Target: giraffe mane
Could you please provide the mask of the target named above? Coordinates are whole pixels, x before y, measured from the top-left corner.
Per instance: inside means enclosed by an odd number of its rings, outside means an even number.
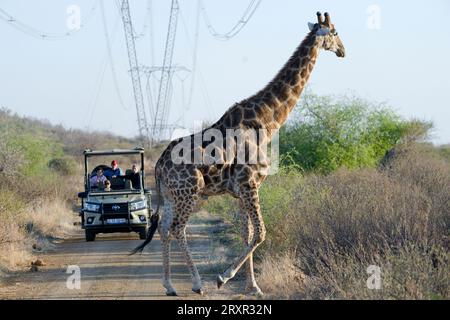
[[[308,42],[312,39],[314,39],[315,31],[313,30],[308,33],[297,47],[294,52],[280,70],[284,70],[288,66],[294,62],[294,60],[298,58],[298,53],[300,49],[304,46],[307,46],[313,44]],[[257,96],[264,93],[268,87],[270,87],[275,84],[278,80],[280,75],[279,71],[272,79],[264,88],[260,90],[253,96],[251,97]],[[246,101],[248,99],[244,99],[242,102]]]

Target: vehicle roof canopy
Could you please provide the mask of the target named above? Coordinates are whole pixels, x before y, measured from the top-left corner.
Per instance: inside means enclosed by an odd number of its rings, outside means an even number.
[[[84,155],[87,157],[94,156],[98,156],[119,155],[140,154],[144,154],[144,149],[139,147],[137,147],[133,149],[122,149],[102,150],[92,150],[88,149],[84,151]]]

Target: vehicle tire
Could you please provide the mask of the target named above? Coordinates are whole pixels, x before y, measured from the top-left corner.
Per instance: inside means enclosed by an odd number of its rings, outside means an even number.
[[[85,238],[87,242],[95,241],[96,235],[96,233],[90,230],[85,230]]]
[[[145,227],[140,230],[139,231],[139,237],[141,240],[145,240],[147,236],[148,230],[149,228],[147,227]]]

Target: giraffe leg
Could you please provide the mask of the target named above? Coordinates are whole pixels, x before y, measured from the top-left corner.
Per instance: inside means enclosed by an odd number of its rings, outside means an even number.
[[[159,231],[161,239],[162,250],[163,262],[163,274],[162,283],[166,290],[166,295],[171,296],[175,296],[177,295],[176,291],[173,286],[171,281],[170,270],[170,248],[171,240],[170,227],[172,222],[173,216],[172,207],[171,203],[167,200],[165,200],[164,205],[164,210],[159,227]]]
[[[258,190],[254,188],[250,188],[242,192],[241,199],[243,203],[244,210],[243,215],[247,214],[251,221],[253,226],[254,234],[250,243],[241,255],[223,274],[218,276],[217,281],[218,289],[229,280],[234,277],[237,272],[242,266],[251,256],[254,251],[265,239],[265,228],[262,216],[260,210]]]
[[[188,268],[191,274],[192,281],[193,285],[192,287],[192,291],[201,295],[203,295],[201,279],[196,266],[192,259],[192,257],[189,249],[187,243],[185,229],[185,225],[178,225],[174,233],[177,239],[179,247],[185,259]]]
[[[254,274],[253,259],[253,253],[250,253],[249,257],[245,263],[246,278],[246,282],[245,291],[251,294],[258,295],[262,295],[262,291],[258,286],[256,282]],[[249,218],[249,217],[244,208],[243,202],[240,201],[241,206],[242,228],[242,233],[243,241],[246,246],[249,246],[253,237],[253,227]]]
[[[177,215],[173,225],[173,233],[178,241],[179,247],[185,259],[186,263],[191,275],[193,285],[192,287],[192,291],[199,294],[203,295],[201,279],[196,266],[194,263],[187,243],[185,230],[186,228],[186,224],[190,215],[195,209],[199,199],[199,197],[195,188],[193,189],[185,189],[183,197],[175,199],[175,206]]]

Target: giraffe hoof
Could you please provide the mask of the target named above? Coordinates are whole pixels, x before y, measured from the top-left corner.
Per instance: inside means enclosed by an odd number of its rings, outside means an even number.
[[[192,289],[193,292],[203,296],[204,294],[203,290],[201,288],[199,289]]]
[[[247,294],[253,296],[257,297],[261,297],[265,295],[264,294],[259,287],[255,287],[257,288],[252,288],[247,290]]]
[[[178,296],[176,292],[177,291],[168,291],[167,293],[166,291],[166,296]]]
[[[225,282],[224,281],[221,275],[218,275],[217,278],[217,286],[219,290]]]

